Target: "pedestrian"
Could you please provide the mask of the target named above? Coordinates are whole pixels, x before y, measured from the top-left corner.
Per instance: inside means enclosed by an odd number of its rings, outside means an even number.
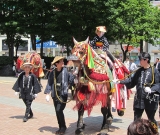
[[[116,84],[118,83],[123,84],[125,84],[128,89],[130,89],[136,86],[136,93],[134,97],[134,103],[133,107],[134,113],[134,120],[140,119],[142,115],[144,110],[145,110],[146,113],[149,120],[157,125],[157,123],[155,119],[155,114],[158,107],[159,98],[160,90],[160,75],[158,71],[155,67],[150,65],[150,63],[151,57],[149,53],[145,52],[144,52],[139,55],[139,58],[141,67],[136,71],[134,75],[124,80],[118,80],[116,79],[112,81]]]
[[[15,74],[15,77],[17,77],[17,72],[16,69],[17,71],[16,67],[17,63],[16,65],[16,61],[15,60],[12,68]]]
[[[159,58],[157,57],[155,62],[154,65],[156,68],[158,61],[159,63]]]
[[[46,63],[44,61],[43,65],[43,69],[46,69]]]
[[[129,126],[127,130],[127,135],[159,135],[157,127],[150,121],[145,119],[137,119],[136,121],[132,122]]]
[[[25,70],[21,72],[17,80],[12,89],[15,90],[15,95],[19,95],[19,98],[22,99],[26,106],[25,117],[24,115],[23,122],[25,122],[29,119],[33,117],[33,113],[31,107],[31,105],[33,101],[37,96],[38,93],[41,92],[41,89],[38,81],[35,75],[30,72],[33,66],[31,63],[24,63],[21,67],[22,70]]]
[[[124,62],[125,67],[129,70],[129,63],[130,65],[129,57],[126,57],[126,60]]]
[[[136,64],[135,64],[133,59],[130,59],[129,66],[129,71],[132,73],[134,71],[138,68]]]
[[[49,101],[49,95],[51,91],[51,96],[53,100],[54,105],[56,113],[57,120],[59,125],[59,129],[55,133],[61,135],[64,134],[67,128],[66,126],[65,117],[63,111],[65,108],[68,96],[68,87],[74,83],[74,80],[75,76],[69,72],[68,72],[67,68],[64,67],[64,61],[63,63],[64,57],[58,56],[56,56],[53,61],[52,64],[52,71],[50,73],[48,77],[48,83],[44,92],[44,93],[48,95],[46,95],[46,100]]]
[[[158,69],[159,73],[160,71],[160,63],[159,58],[156,58],[156,61],[155,68]]]

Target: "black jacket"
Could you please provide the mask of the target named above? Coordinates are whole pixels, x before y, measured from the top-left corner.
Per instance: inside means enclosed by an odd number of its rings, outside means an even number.
[[[154,94],[156,94],[160,95],[160,75],[158,71],[158,70],[153,67],[151,68],[145,69],[141,67],[141,68],[138,69],[133,76],[125,80],[121,81],[120,82],[120,83],[125,84],[128,89],[132,88],[136,86],[136,93],[134,99],[134,108],[146,109],[150,109],[153,110],[157,109],[158,105],[158,100],[157,103],[153,102],[153,101],[151,102],[146,98],[148,94],[148,93],[145,92],[144,89],[146,87],[150,87],[152,92],[153,93],[149,94],[150,98],[152,98]],[[152,68],[153,70],[154,73],[152,73]],[[153,85],[152,83],[153,80]],[[145,85],[146,83],[146,86]]]
[[[62,86],[61,95],[64,96],[68,96],[68,88],[69,84],[71,87],[74,83],[74,80],[75,76],[69,72],[68,72],[67,68],[64,67],[62,71]],[[56,69],[53,69],[50,73],[48,78],[48,82],[44,92],[44,94],[49,94],[51,91],[51,96],[54,97],[55,97],[55,93],[54,84],[55,86],[54,81],[54,70]]]
[[[156,63],[158,64],[157,67],[157,68],[160,73],[160,62]]]
[[[30,79],[28,87],[26,92],[24,92],[23,79],[24,74],[25,76],[25,72],[22,72],[19,76],[17,80],[12,89],[16,91],[14,92],[20,92],[21,98],[23,99],[27,99],[32,100],[33,98],[32,96],[35,94],[39,93],[40,91],[41,93],[41,88],[39,83],[35,75],[31,73],[29,75]]]

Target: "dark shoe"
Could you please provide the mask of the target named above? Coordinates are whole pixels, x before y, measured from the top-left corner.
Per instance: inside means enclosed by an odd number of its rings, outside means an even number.
[[[27,122],[28,120],[25,116],[23,119],[23,122]]]
[[[54,133],[56,134],[60,134],[60,128]]]
[[[67,128],[65,127],[61,127],[59,133],[59,135],[64,135],[65,132]]]

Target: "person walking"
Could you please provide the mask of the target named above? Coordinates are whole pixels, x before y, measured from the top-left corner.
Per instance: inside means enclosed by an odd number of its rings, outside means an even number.
[[[156,63],[155,67],[160,73],[160,63],[159,58],[156,58]]]
[[[129,62],[129,57],[126,57],[126,60],[124,62],[125,67],[129,70],[130,60]]]
[[[132,73],[134,71],[138,68],[136,64],[135,64],[133,59],[130,59],[129,66],[129,71]]]
[[[159,58],[157,57],[155,62],[154,63],[155,68],[157,65],[158,62],[159,64]]]
[[[141,68],[140,68],[136,71],[134,75],[124,80],[118,80],[116,79],[112,81],[116,84],[120,83],[121,84],[125,84],[128,89],[133,88],[135,85],[136,87],[136,93],[134,97],[134,103],[133,107],[134,113],[134,120],[141,118],[144,111],[144,109],[146,113],[149,120],[155,124],[157,127],[157,123],[155,119],[155,114],[158,107],[159,98],[160,90],[160,75],[158,71],[155,67],[150,65],[150,63],[151,57],[149,53],[145,52],[144,52],[140,54],[139,57]]]
[[[33,117],[33,113],[31,107],[31,105],[33,101],[37,96],[38,93],[41,92],[41,89],[38,81],[35,75],[30,72],[33,66],[31,63],[24,63],[21,67],[22,70],[25,70],[21,72],[17,80],[12,89],[15,90],[15,95],[19,95],[19,98],[22,99],[26,106],[25,117],[24,115],[23,122],[27,122],[28,119]]]
[[[53,100],[54,105],[56,113],[57,120],[59,125],[59,129],[55,133],[61,135],[64,134],[67,128],[66,126],[65,117],[63,111],[65,108],[68,96],[68,89],[69,85],[73,85],[75,76],[69,72],[68,72],[67,68],[64,67],[64,61],[63,63],[64,57],[58,56],[56,56],[53,61],[52,64],[52,70],[49,75],[48,78],[48,82],[46,88],[44,92],[44,94],[48,94],[46,96],[46,100],[49,101],[49,95],[51,91],[51,96]]]

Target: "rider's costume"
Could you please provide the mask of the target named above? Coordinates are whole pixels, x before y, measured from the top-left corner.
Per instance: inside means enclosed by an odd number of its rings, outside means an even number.
[[[104,36],[100,37],[97,35],[92,39],[94,40],[90,41],[90,44],[93,49],[101,49],[106,52],[106,50],[110,49],[109,48],[109,44],[106,37]]]

